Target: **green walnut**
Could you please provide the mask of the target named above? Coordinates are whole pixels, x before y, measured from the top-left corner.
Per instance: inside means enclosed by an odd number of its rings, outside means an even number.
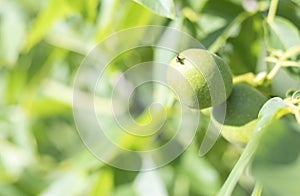
[[[244,84],[234,84],[232,92],[228,99],[222,104],[218,106],[214,107],[212,113],[213,119],[216,123],[223,124],[222,128],[221,133],[223,137],[232,143],[237,144],[243,146],[248,142],[256,126],[259,111],[267,100],[267,98],[260,92],[254,88],[248,85]],[[224,113],[224,108],[226,108],[225,116]]]
[[[167,83],[175,92],[178,96],[180,102],[194,109],[202,109],[221,104],[221,103],[225,101],[232,91],[232,74],[228,65],[218,56],[206,50],[200,49],[187,49],[179,54],[171,61],[167,71]]]

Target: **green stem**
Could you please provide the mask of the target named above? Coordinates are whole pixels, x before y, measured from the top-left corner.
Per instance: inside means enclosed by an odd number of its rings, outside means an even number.
[[[300,52],[300,46],[296,46],[294,47],[293,47],[286,51],[283,55],[283,59],[287,59],[293,56],[294,55],[295,55]]]
[[[273,22],[273,21],[275,17],[276,12],[278,4],[278,0],[272,0],[271,3],[268,15],[267,20],[269,23]]]
[[[236,84],[240,83],[244,83],[244,82],[253,86],[255,84],[253,84],[254,82],[253,81],[255,77],[256,76],[252,73],[244,73],[246,74],[239,75],[234,77],[233,79],[233,83]]]
[[[295,46],[297,47],[294,47],[286,51],[279,59],[276,63],[272,70],[271,70],[267,76],[268,81],[269,80],[272,80],[278,72],[283,65],[284,65],[284,61],[288,60],[287,59],[300,52],[300,46]]]
[[[253,156],[258,146],[260,138],[261,132],[255,132],[244,150],[240,158],[234,167],[229,176],[223,185],[221,189],[218,194],[218,196],[231,196],[232,193],[240,177],[243,173],[245,169],[249,163]]]
[[[237,16],[228,26],[224,31],[208,49],[209,51],[214,53],[218,51],[219,49],[223,44],[230,36],[235,28],[239,25],[246,19],[250,16],[254,14],[253,13],[247,12],[243,12]]]
[[[299,67],[300,69],[300,63],[292,61],[286,61],[282,63],[282,67]]]
[[[280,70],[281,66],[281,61],[278,61],[273,68],[269,73],[267,76],[268,81],[269,80],[272,80],[278,72]]]
[[[263,187],[258,183],[256,183],[252,193],[251,196],[261,196],[262,191]]]

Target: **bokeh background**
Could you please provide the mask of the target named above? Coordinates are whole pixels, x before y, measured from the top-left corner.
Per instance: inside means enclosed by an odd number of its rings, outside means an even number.
[[[191,195],[214,195],[220,188],[240,155],[241,149],[220,138],[209,153],[204,157],[199,157],[198,152],[209,118],[207,114],[203,113],[197,134],[193,142],[186,152],[168,165],[149,172],[138,172],[126,171],[109,166],[99,161],[86,149],[77,132],[73,117],[72,105],[74,80],[79,66],[92,47],[113,33],[126,28],[148,25],[160,25],[172,27],[189,34],[197,39],[209,50],[217,53],[227,61],[235,75],[262,70],[265,65],[264,58],[266,54],[263,26],[270,1],[240,0],[199,1],[189,0],[39,0],[0,0],[0,196],[43,195],[51,196],[68,195],[111,195],[115,196],[132,195],[172,195],[176,196]],[[158,55],[154,48],[146,48],[128,51],[113,61],[107,80],[113,80],[115,74],[126,70],[130,65],[155,59]],[[279,2],[277,15],[289,19],[296,28],[300,28],[300,10],[295,1],[284,0]],[[249,195],[253,187],[253,179],[246,174],[235,189],[234,195]],[[284,95],[286,85],[278,81],[273,94]],[[140,102],[133,107],[133,114],[139,115],[146,103]],[[124,45],[139,39],[139,37],[132,37],[124,41]],[[109,100],[101,99],[98,104],[104,108]],[[135,148],[142,148],[143,144],[136,144],[134,140],[128,140],[136,145]],[[292,80],[286,77],[285,83],[292,84]],[[158,144],[163,143],[165,138],[159,138]],[[172,118],[170,126],[165,129],[172,129]],[[282,77],[287,73],[283,72]]]

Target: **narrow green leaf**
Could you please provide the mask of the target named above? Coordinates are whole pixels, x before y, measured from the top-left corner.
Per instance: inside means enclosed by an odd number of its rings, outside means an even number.
[[[300,158],[299,156],[300,152],[299,148],[300,142],[300,126],[295,121],[291,116],[287,116],[281,119],[274,119],[264,128],[262,137],[251,167],[252,173],[258,182],[263,186],[265,191],[271,195],[298,195],[299,191],[300,171]]]
[[[277,16],[272,23],[268,23],[267,30],[268,28],[269,33],[267,37],[268,45],[270,48],[277,49],[286,50],[293,47],[300,45],[300,40],[299,31],[297,27],[288,20],[284,18],[280,17]]]
[[[85,191],[86,183],[86,177],[81,173],[74,171],[69,171],[71,172],[62,173],[64,172],[59,173],[59,174],[58,178],[53,181],[46,189],[42,191],[41,196],[52,196],[57,195],[55,196],[66,195],[83,195]]]
[[[292,0],[292,2],[293,2],[299,6],[300,6],[300,0]]]
[[[96,182],[93,186],[92,191],[90,194],[92,196],[96,196],[101,195],[106,196],[110,195],[113,189],[114,182],[113,181],[113,173],[109,170],[101,170],[103,171],[99,172],[99,176]]]
[[[118,21],[118,25],[117,29],[123,29],[135,27],[137,26],[148,25],[152,16],[153,16],[152,12],[145,8],[133,2],[128,2],[126,9],[123,14],[124,14],[122,18]]]
[[[96,42],[97,41],[101,41],[107,36],[112,33],[113,26],[115,17],[113,17],[116,12],[117,9],[119,4],[119,0],[102,0],[100,9],[97,20],[97,31],[95,35]]]
[[[140,4],[149,9],[155,13],[162,16],[173,19],[175,18],[174,3],[174,1],[172,0],[150,0],[152,1],[146,0],[132,0]]]
[[[7,63],[11,65],[15,64],[18,58],[19,54],[20,51],[23,46],[26,32],[25,19],[21,9],[15,5],[11,3],[4,3],[0,5],[0,38],[0,63],[2,60],[5,64]]]
[[[194,151],[189,151],[191,152],[186,152],[183,157],[182,164],[182,168],[183,172],[187,177],[190,181],[191,187],[194,191],[201,195],[215,195],[219,189],[221,185],[220,181],[220,177],[216,169],[203,157],[198,156],[198,154]]]
[[[256,130],[260,130],[268,124],[273,118],[280,109],[283,109],[288,107],[283,101],[282,99],[278,97],[275,97],[267,101],[261,109],[259,113],[259,121],[257,125]]]
[[[61,18],[71,11],[71,10],[67,3],[63,0],[64,1],[58,0],[50,0],[48,4],[45,9],[41,11],[34,23],[28,35],[25,46],[25,51],[26,51],[30,50],[33,46],[41,40],[49,30],[51,28],[55,21]]]
[[[88,20],[92,22],[96,19],[97,15],[97,8],[99,1],[100,0],[86,0],[86,9],[88,17]]]
[[[252,16],[247,19],[241,24],[239,34],[235,37],[228,39],[228,43],[231,45],[231,49],[227,52],[231,68],[234,74],[241,74],[249,72],[256,72],[257,61],[258,62],[263,48],[262,47],[261,40],[263,39],[262,24],[262,20],[261,15],[257,14]]]

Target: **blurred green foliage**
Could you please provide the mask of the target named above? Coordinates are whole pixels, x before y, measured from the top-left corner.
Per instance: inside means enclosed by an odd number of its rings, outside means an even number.
[[[211,151],[204,157],[199,157],[197,153],[210,117],[202,113],[200,126],[194,141],[187,151],[170,164],[150,172],[135,172],[125,171],[108,166],[98,160],[85,148],[76,130],[72,110],[72,102],[73,84],[77,69],[84,58],[94,45],[113,33],[126,28],[148,25],[162,25],[176,28],[195,37],[208,49],[219,54],[227,61],[235,75],[251,72],[256,73],[262,70],[268,70],[270,66],[264,59],[271,50],[288,50],[291,46],[299,45],[300,9],[298,1],[283,0],[279,2],[276,19],[272,25],[265,23],[270,1],[240,0],[200,1],[186,0],[40,0],[0,0],[0,195],[8,196],[39,195],[51,196],[68,195],[112,195],[116,196],[131,195],[149,195],[149,191],[156,191],[153,195],[172,195],[176,196],[191,195],[215,195],[230,172],[241,153],[241,149],[226,142],[223,138],[219,139]],[[112,62],[112,74],[127,68],[122,61],[133,64],[157,58],[155,48],[144,48],[137,51],[128,51]],[[296,85],[296,79],[292,79],[283,70],[272,84],[272,96],[283,96],[287,89]],[[265,171],[264,164],[269,160],[261,155],[269,150],[262,146],[255,160],[255,173],[267,187],[273,178],[281,178],[281,170],[271,175],[261,176],[260,169]],[[249,195],[253,187],[253,179],[248,176],[243,176],[233,194],[238,196]],[[299,79],[299,68],[287,68],[288,73]],[[278,121],[273,126],[286,129],[284,122]],[[299,134],[299,129],[290,131],[288,137]],[[276,139],[282,135],[280,130],[276,131]],[[294,60],[299,62],[299,56],[293,56]],[[106,99],[99,101],[105,107]],[[135,41],[136,36],[125,41]],[[270,192],[278,191],[268,187]],[[141,111],[137,110],[134,114],[139,115]],[[142,146],[143,142],[133,145]]]

